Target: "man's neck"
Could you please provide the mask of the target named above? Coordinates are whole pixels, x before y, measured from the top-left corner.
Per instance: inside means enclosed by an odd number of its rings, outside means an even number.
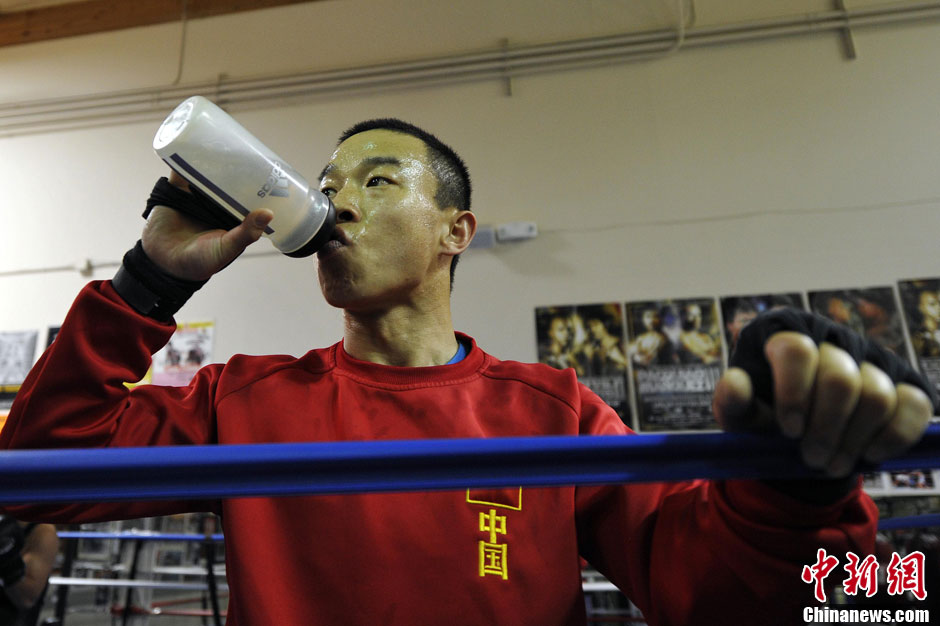
[[[385,365],[415,367],[441,365],[446,363],[457,353],[458,345],[455,336],[448,302],[437,308],[423,310],[413,306],[401,306],[380,312],[370,312],[344,311],[344,347],[347,353],[356,359]]]

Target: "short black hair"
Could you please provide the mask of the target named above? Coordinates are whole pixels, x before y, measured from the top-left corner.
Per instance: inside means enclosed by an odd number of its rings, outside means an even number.
[[[355,135],[372,130],[387,130],[412,136],[420,140],[427,146],[429,163],[438,183],[435,200],[439,208],[455,207],[461,211],[471,211],[471,196],[472,188],[469,172],[463,159],[451,148],[429,132],[415,125],[396,118],[378,118],[359,122],[341,134],[337,142],[337,146]],[[459,254],[452,259],[450,270],[450,284],[453,289],[455,269],[459,260]]]

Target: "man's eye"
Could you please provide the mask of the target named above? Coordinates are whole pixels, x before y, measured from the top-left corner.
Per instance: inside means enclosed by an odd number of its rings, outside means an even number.
[[[380,176],[372,176],[367,182],[367,187],[372,187],[376,186],[392,184],[392,182],[390,179]]]

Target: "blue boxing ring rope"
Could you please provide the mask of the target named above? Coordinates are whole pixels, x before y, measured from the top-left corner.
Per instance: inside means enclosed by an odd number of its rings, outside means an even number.
[[[777,437],[731,433],[653,434],[629,436],[552,436],[515,438],[291,443],[89,449],[20,450],[0,452],[0,504],[177,499],[194,499],[437,490],[516,486],[547,486],[667,481],[697,478],[810,478],[823,476],[801,465],[796,442]],[[904,454],[877,466],[857,468],[862,471],[896,471],[940,466],[940,426],[931,426],[919,443]]]
[[[517,486],[549,486],[664,481],[698,478],[809,478],[822,476],[802,465],[796,443],[781,437],[719,433],[697,434],[658,434],[627,436],[544,437],[263,444],[90,449],[0,451],[0,504],[173,499],[194,499],[435,490]],[[940,466],[940,426],[932,426],[911,450],[876,467],[858,467],[858,471],[898,471]],[[135,541],[195,541],[211,544],[224,540],[221,534],[58,532],[61,539],[111,539]],[[881,521],[880,530],[940,524],[940,514]],[[225,587],[213,581],[186,586],[212,593],[215,623],[222,624],[216,591]],[[49,580],[67,590],[70,585],[92,583],[64,576]],[[160,586],[159,581],[119,581],[113,584],[134,587]],[[64,614],[66,593],[56,611]],[[124,615],[131,609],[127,600]]]

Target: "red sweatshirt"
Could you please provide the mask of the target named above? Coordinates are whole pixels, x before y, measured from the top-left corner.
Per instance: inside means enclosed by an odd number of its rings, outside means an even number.
[[[812,604],[813,586],[800,581],[801,566],[814,563],[818,547],[836,555],[872,553],[877,512],[859,489],[831,507],[803,505],[755,481],[697,482],[387,494],[10,507],[12,515],[53,522],[82,522],[208,510],[222,513],[230,594],[228,626],[375,624],[428,625],[578,625],[586,623],[580,576],[580,554],[618,585],[654,625],[797,624],[800,608]],[[153,354],[168,341],[175,328],[136,314],[105,282],[95,282],[80,292],[56,340],[27,377],[0,437],[1,448],[83,447],[561,435],[625,435],[630,433],[615,413],[568,371],[495,359],[474,344],[467,357],[456,364],[423,368],[389,367],[352,359],[340,344],[294,356],[234,356],[228,363],[205,367],[185,389],[147,385],[128,390],[122,383],[142,378]]]

